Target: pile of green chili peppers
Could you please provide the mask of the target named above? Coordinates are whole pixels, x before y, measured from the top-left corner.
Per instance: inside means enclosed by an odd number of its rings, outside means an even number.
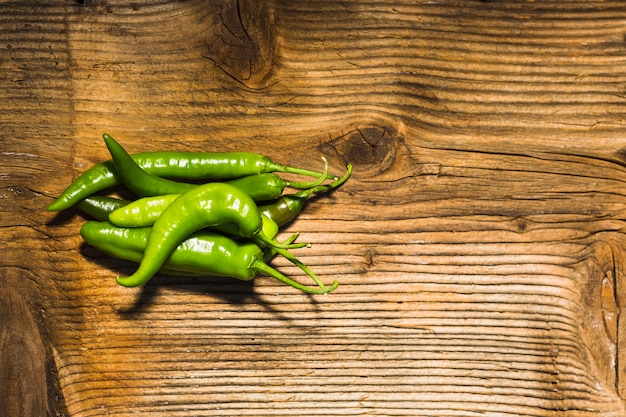
[[[129,287],[142,285],[158,273],[186,276],[225,276],[250,281],[260,272],[307,293],[327,293],[338,287],[337,281],[328,287],[289,250],[304,247],[308,243],[296,243],[297,233],[280,242],[277,238],[280,227],[296,218],[311,196],[335,189],[347,181],[353,170],[348,163],[344,177],[329,176],[327,160],[323,172],[281,165],[260,154],[245,152],[150,152],[131,155],[107,133],[103,137],[112,158],[85,171],[48,207],[49,211],[65,210],[75,205],[95,219],[86,222],[81,229],[81,235],[87,243],[112,256],[138,263],[138,269],[131,275],[117,278],[118,284]],[[279,254],[304,271],[314,281],[315,286],[304,285],[284,275],[268,263]],[[115,186],[124,186],[138,197],[134,200],[125,200],[101,194]],[[308,183],[283,180],[277,173],[297,174],[313,178]],[[293,193],[283,193],[287,188],[298,190]]]

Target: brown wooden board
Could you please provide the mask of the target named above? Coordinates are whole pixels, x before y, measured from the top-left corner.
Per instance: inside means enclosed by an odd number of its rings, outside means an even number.
[[[626,4],[621,1],[233,1],[7,1],[0,3],[0,321],[0,415],[107,416],[621,416],[626,414],[626,325],[624,319],[626,131]],[[83,244],[78,232],[86,218],[73,209],[56,215],[45,209],[82,171],[109,158],[101,136],[106,131],[132,152],[159,150],[256,151],[283,163],[321,169],[323,155],[336,173],[348,162],[354,165],[353,178],[335,193],[315,199],[283,233],[299,232],[313,247],[293,251],[326,282],[341,282],[335,293],[310,297],[264,276],[250,282],[158,276],[139,289],[117,286],[115,275],[132,273],[134,265],[107,257]],[[299,280],[305,276],[280,258],[274,265]]]

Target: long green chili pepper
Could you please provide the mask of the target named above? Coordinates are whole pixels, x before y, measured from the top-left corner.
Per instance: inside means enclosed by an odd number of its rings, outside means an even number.
[[[295,218],[301,211],[309,198],[313,195],[329,191],[340,186],[348,180],[352,173],[352,165],[348,163],[345,175],[341,179],[326,185],[321,185],[292,194],[285,195],[273,202],[259,207],[259,208],[264,215],[276,222],[279,226],[283,226]]]
[[[226,180],[264,173],[279,172],[290,173],[320,178],[325,174],[305,169],[277,164],[267,157],[259,154],[246,152],[180,152],[165,151],[133,154],[132,158],[140,167],[151,174],[161,177],[192,180],[203,179]],[[58,211],[67,209],[86,197],[98,192],[121,184],[122,180],[115,170],[114,162],[110,160],[91,167],[70,184],[56,200],[48,206],[47,211]],[[111,137],[105,133],[104,137]]]
[[[194,232],[202,228],[226,224],[231,222],[237,224],[237,232],[240,237],[254,238],[270,246],[277,248],[284,247],[279,242],[264,235],[262,228],[262,216],[253,200],[239,189],[230,185],[222,183],[209,183],[197,187],[183,194],[171,203],[163,212],[155,222],[147,245],[144,257],[136,272],[129,277],[117,279],[121,283],[126,282],[132,285],[140,285],[148,280],[159,270],[163,263],[181,241]]]
[[[117,172],[126,186],[137,195],[142,197],[169,194],[181,194],[194,188],[198,185],[175,181],[148,173],[139,166],[118,142],[106,134],[104,138],[106,145],[109,150]],[[294,188],[310,188],[322,184],[328,174],[328,164],[325,158],[325,169],[323,175],[315,182],[289,182],[272,173],[260,174],[244,177],[228,182],[243,190],[256,201],[272,200],[279,197],[287,186]]]
[[[238,242],[222,235],[204,231],[200,231],[193,234],[181,242],[165,260],[162,265],[168,273],[187,273],[193,276],[222,276],[235,278],[246,281],[253,279],[259,273],[263,273],[297,289],[307,293],[327,293],[335,289],[339,284],[335,281],[331,287],[321,286],[317,288],[306,286],[287,277],[267,264],[264,252],[255,244],[248,242]],[[142,262],[151,234],[151,228],[118,228],[106,222],[88,221],[81,229],[81,234],[87,243],[113,256],[138,263]],[[140,285],[144,282],[129,281],[118,277],[118,281],[121,285],[130,286]],[[321,282],[313,273],[314,281]]]

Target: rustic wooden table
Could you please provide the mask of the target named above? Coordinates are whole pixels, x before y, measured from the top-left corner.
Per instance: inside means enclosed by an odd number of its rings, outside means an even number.
[[[0,414],[15,416],[402,416],[618,416],[626,414],[626,323],[624,313],[626,135],[626,4],[621,1],[291,1],[52,1],[0,2]],[[262,152],[283,163],[319,167],[325,155],[336,172],[348,161],[355,165],[353,178],[334,194],[316,199],[286,232],[297,231],[314,246],[296,252],[326,282],[341,281],[336,293],[310,297],[263,276],[251,282],[157,277],[141,289],[116,286],[115,274],[132,272],[132,264],[112,260],[81,244],[79,229],[86,219],[75,210],[56,214],[44,210],[76,176],[109,156],[100,136],[109,132],[132,152],[152,150],[244,150]],[[276,266],[299,278],[297,270],[278,260]]]

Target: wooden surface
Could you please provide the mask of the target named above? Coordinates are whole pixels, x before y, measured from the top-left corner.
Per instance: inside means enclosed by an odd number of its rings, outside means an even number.
[[[626,5],[620,1],[244,1],[55,1],[0,2],[0,312],[0,406],[2,415],[113,416],[619,416],[626,415],[625,227],[626,131]],[[55,215],[44,210],[80,172],[109,157],[100,136],[107,131],[133,152],[159,149],[260,151],[280,162],[315,167],[325,155],[336,172],[347,162],[355,164],[353,179],[331,196],[316,199],[287,231],[297,231],[314,246],[296,252],[326,282],[341,281],[337,292],[324,296],[307,296],[263,276],[252,282],[156,278],[140,290],[117,287],[114,276],[134,268],[83,246],[77,231],[85,220],[75,210]],[[277,267],[302,279],[297,270],[279,261]]]

